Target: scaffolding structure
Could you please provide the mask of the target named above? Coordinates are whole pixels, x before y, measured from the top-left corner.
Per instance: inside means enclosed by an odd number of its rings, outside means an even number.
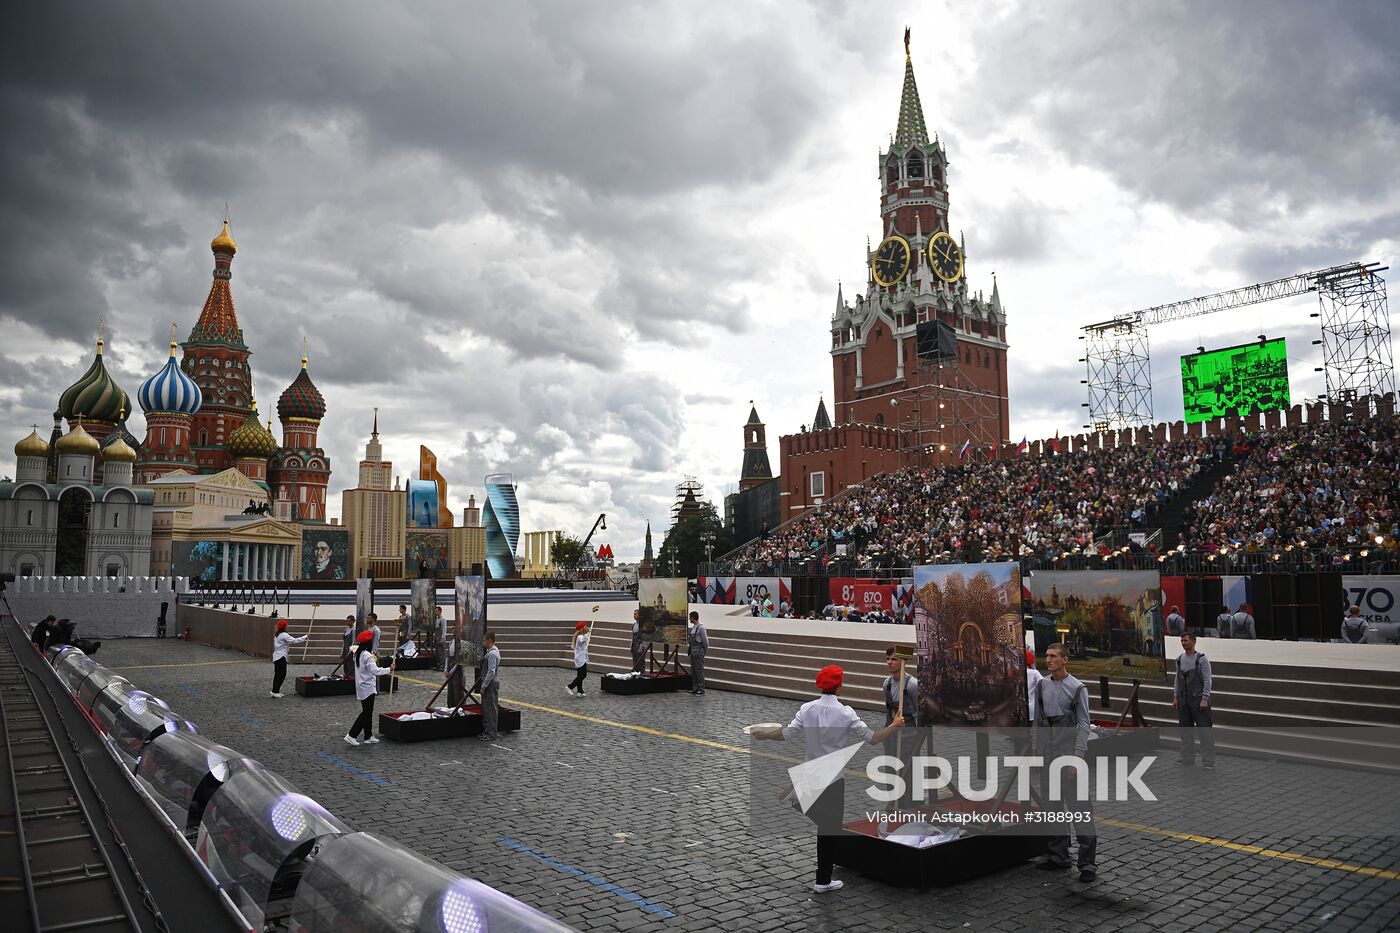
[[[973,449],[985,455],[1000,444],[1000,421],[995,392],[976,385],[961,372],[956,355],[950,359],[932,359],[916,358],[917,371],[921,377],[917,384],[900,393],[891,403],[897,408],[897,423],[913,441],[906,453],[911,466],[928,467],[957,458],[961,441],[970,441]]]
[[[1099,431],[1153,423],[1149,344],[1147,330],[1150,326],[1314,292],[1319,294],[1322,339],[1314,342],[1323,346],[1326,400],[1348,402],[1396,391],[1385,282],[1380,273],[1388,270],[1377,263],[1354,262],[1149,308],[1082,327],[1088,392],[1089,428]]]
[[[1319,303],[1327,399],[1350,403],[1396,390],[1385,283],[1378,273],[1385,270],[1359,266],[1328,274],[1319,293]]]

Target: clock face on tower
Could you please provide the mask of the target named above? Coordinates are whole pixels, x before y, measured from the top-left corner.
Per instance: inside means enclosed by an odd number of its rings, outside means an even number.
[[[911,252],[909,244],[903,237],[896,235],[887,238],[879,245],[872,261],[872,273],[877,284],[886,287],[893,286],[906,274],[910,266]]]
[[[946,232],[940,231],[931,238],[927,247],[927,254],[931,268],[938,277],[946,282],[953,283],[962,277],[964,258],[958,243]]]

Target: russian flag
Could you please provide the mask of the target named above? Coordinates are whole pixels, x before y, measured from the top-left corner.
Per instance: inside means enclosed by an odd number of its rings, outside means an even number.
[[[1018,445],[1016,449],[1016,456],[1024,456],[1028,451],[1028,443],[1027,439],[1024,435],[1022,440]]]
[[[965,460],[969,457],[972,446],[970,440],[966,440],[959,452],[959,460]]]

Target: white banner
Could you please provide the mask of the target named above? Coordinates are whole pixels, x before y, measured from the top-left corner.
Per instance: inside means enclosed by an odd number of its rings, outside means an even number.
[[[1373,628],[1378,625],[1392,625],[1400,623],[1400,575],[1343,575],[1342,580],[1345,600],[1340,612],[1344,616],[1351,605],[1360,605],[1361,614]],[[1340,615],[1337,621],[1340,626]]]

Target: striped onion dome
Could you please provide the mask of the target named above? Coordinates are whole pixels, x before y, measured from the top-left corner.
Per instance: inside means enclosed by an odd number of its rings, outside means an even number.
[[[178,345],[172,337],[169,347],[169,358],[163,368],[144,382],[138,391],[138,399],[144,412],[178,413],[192,415],[197,413],[202,403],[202,393],[196,382],[182,371],[176,358]]]
[[[130,409],[130,399],[107,372],[104,362],[104,340],[99,337],[93,362],[81,378],[64,391],[60,399],[58,409],[61,415],[72,423],[81,418],[88,421],[115,423],[121,411]]]
[[[301,361],[301,370],[296,378],[281,395],[278,401],[277,408],[279,419],[284,422],[294,418],[319,422],[324,416],[327,408],[323,395],[311,379],[307,371],[308,360],[304,351]]]
[[[260,423],[255,399],[252,403],[252,410],[244,423],[230,434],[226,446],[233,459],[253,458],[267,460],[277,453],[279,445],[271,431]]]

